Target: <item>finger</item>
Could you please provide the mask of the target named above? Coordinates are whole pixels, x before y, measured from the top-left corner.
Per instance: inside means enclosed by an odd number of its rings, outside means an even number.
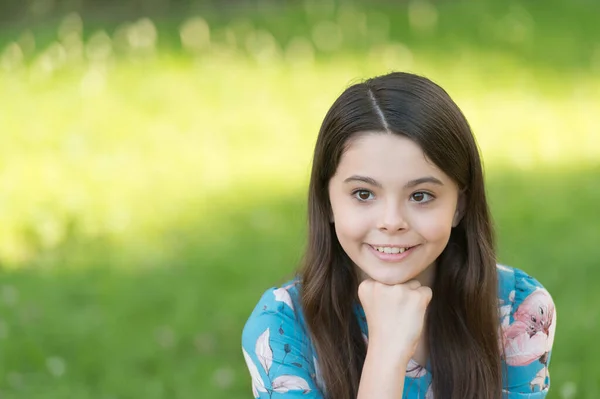
[[[368,292],[372,289],[372,285],[373,281],[374,280],[366,279],[359,284],[358,289],[358,295],[360,300],[363,301]]]
[[[421,287],[421,285],[419,281],[415,280],[411,280],[405,283],[405,285],[409,288],[414,290],[420,287]]]
[[[421,294],[421,295],[424,300],[428,303],[431,301],[433,293],[432,292],[431,288],[426,286],[421,286],[415,289]]]

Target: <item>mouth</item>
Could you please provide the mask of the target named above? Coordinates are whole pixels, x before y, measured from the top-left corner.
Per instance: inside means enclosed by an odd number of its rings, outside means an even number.
[[[382,253],[391,254],[401,254],[417,246],[418,245],[402,246],[384,246],[370,245],[369,243],[369,246],[378,252]]]
[[[371,252],[380,259],[386,261],[398,261],[403,259],[410,255],[419,245],[393,246],[387,246],[375,245],[367,244]]]

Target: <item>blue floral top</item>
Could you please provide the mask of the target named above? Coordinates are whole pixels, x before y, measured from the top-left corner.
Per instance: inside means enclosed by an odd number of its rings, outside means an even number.
[[[321,378],[316,354],[307,333],[299,296],[299,282],[294,280],[279,288],[272,288],[266,291],[249,317],[242,334],[242,350],[252,381],[252,390],[255,398],[268,399],[284,398],[323,399],[326,389]],[[549,365],[556,321],[554,304],[549,294],[538,281],[520,270],[498,265],[499,289],[499,315],[501,324],[499,334],[499,345],[504,345],[503,361],[506,366],[504,397],[508,399],[538,399],[546,397],[549,386]],[[433,398],[430,371],[411,360],[407,366],[403,398],[408,399]],[[356,311],[364,338],[368,343],[368,332],[362,308],[358,305]]]

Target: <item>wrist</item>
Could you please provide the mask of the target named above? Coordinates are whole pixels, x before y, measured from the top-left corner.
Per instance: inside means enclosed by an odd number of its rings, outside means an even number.
[[[367,349],[367,357],[375,360],[378,364],[383,365],[404,371],[406,368],[412,356],[413,352],[405,348],[392,349],[387,345],[381,345],[374,342],[369,342]]]

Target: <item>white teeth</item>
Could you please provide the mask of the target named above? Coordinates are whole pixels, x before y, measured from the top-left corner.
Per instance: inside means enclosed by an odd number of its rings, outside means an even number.
[[[407,249],[408,248],[390,247],[375,247],[375,249],[379,252],[391,254],[396,254],[405,252]]]

